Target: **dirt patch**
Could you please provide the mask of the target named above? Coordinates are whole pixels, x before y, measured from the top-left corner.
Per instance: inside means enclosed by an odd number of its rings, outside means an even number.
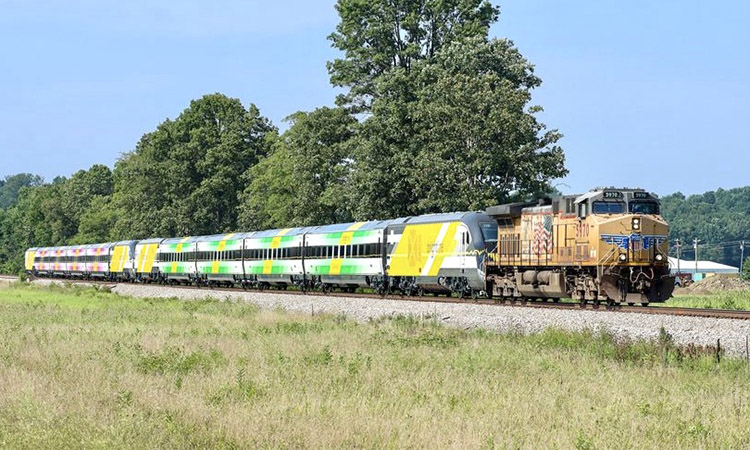
[[[750,281],[740,279],[737,275],[718,275],[710,277],[704,279],[684,288],[677,288],[676,293],[688,295],[706,295],[720,292],[741,291],[750,291]]]

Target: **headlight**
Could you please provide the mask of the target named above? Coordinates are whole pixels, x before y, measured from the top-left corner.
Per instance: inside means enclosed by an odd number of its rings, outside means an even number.
[[[632,228],[635,230],[639,230],[641,226],[641,223],[640,218],[633,218],[632,221]]]
[[[655,256],[655,260],[659,262],[663,261],[664,258],[662,254],[658,254]]]
[[[620,254],[618,258],[620,262],[626,262],[627,260],[627,255],[623,253],[624,254]]]

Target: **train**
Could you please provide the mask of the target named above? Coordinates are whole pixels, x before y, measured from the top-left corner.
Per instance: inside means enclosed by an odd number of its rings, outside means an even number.
[[[660,215],[658,197],[641,189],[596,188],[586,194],[542,199],[533,203],[515,203],[493,206],[484,211],[423,215],[384,220],[211,235],[124,241],[73,246],[28,248],[25,254],[25,270],[31,276],[110,280],[128,282],[233,286],[261,289],[339,290],[353,292],[364,287],[380,294],[395,293],[420,296],[427,294],[475,298],[548,299],[572,298],[582,302],[606,302],[610,304],[664,302],[671,296],[675,281],[669,272],[667,253],[668,224]]]

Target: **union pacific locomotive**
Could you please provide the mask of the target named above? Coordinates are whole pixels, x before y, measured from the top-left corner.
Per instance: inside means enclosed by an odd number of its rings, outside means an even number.
[[[533,204],[517,203],[491,207],[487,211],[428,215],[387,220],[206,236],[123,241],[90,245],[27,249],[25,263],[27,273],[37,276],[104,279],[141,282],[220,284],[259,288],[338,289],[352,291],[364,286],[380,293],[399,292],[405,295],[448,294],[461,297],[552,298],[572,297],[583,302],[644,303],[663,301],[670,297],[675,278],[669,276],[667,249],[668,226],[660,216],[658,198],[640,189],[597,189],[580,196],[566,196]]]
[[[489,208],[486,213],[498,222],[498,241],[488,266],[487,284],[494,295],[505,297],[572,298],[582,302],[637,303],[663,302],[671,296],[675,281],[668,268],[668,223],[661,217],[658,197],[641,189],[598,188],[579,196],[565,196],[552,200],[542,200],[536,204],[509,204]]]

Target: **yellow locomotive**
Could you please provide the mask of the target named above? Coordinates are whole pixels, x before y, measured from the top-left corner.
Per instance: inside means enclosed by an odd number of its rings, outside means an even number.
[[[494,297],[571,298],[584,302],[606,302],[610,304],[663,302],[671,296],[674,286],[674,277],[670,275],[667,256],[669,227],[660,214],[659,201],[655,195],[640,189],[597,188],[583,195],[540,200],[538,204],[518,203],[495,206],[487,209],[486,213],[498,222],[498,237],[496,249],[491,250],[487,263],[487,289]]]

